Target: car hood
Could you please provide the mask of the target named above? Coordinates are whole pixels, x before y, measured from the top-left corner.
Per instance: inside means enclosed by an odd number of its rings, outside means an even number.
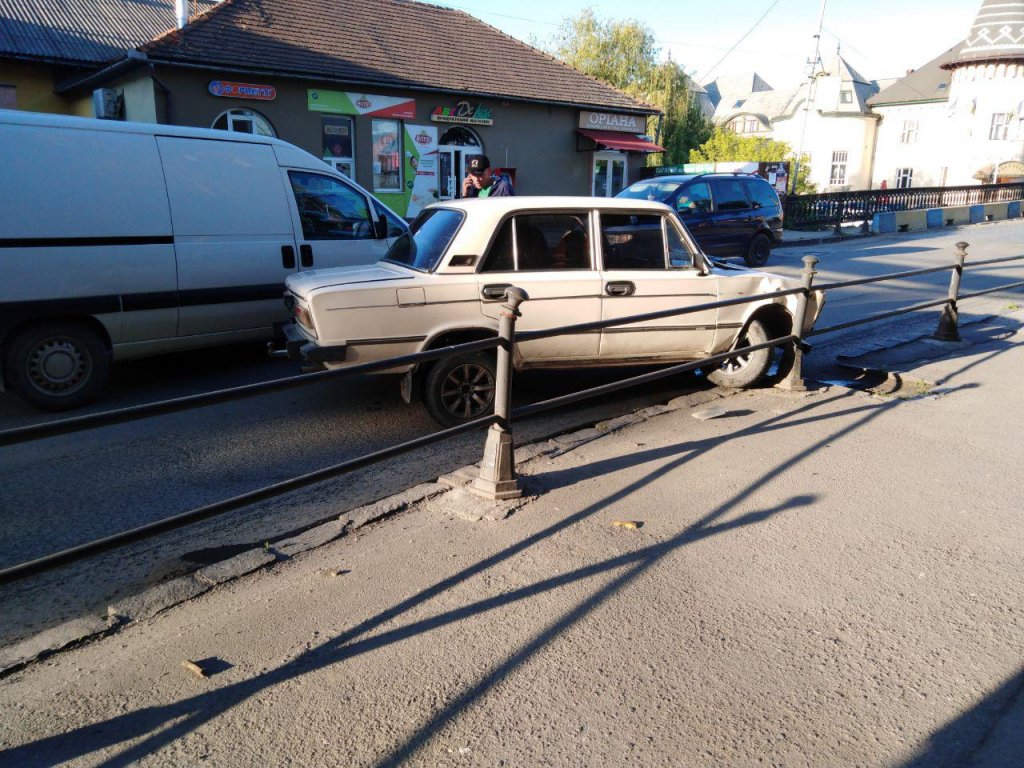
[[[371,265],[357,265],[314,270],[297,273],[288,277],[286,281],[286,289],[301,297],[305,297],[313,290],[330,287],[338,287],[414,279],[417,273],[399,266],[384,262],[379,262]]]

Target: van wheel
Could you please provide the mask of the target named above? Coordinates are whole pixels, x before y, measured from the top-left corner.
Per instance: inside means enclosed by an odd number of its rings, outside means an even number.
[[[744,257],[745,263],[751,267],[759,267],[763,266],[768,262],[771,251],[771,241],[767,235],[763,233],[758,233],[752,240],[749,246],[747,253]]]
[[[442,359],[431,367],[425,379],[423,394],[425,407],[434,420],[445,427],[451,427],[487,415],[493,411],[496,379],[494,357],[481,354],[469,354]]]
[[[773,349],[766,348],[739,355],[726,359],[718,369],[709,373],[707,377],[711,382],[719,386],[731,388],[746,388],[754,385],[765,376],[771,366]],[[764,343],[770,339],[765,326],[757,319],[751,321],[746,330],[737,343],[737,348]]]
[[[50,411],[62,411],[78,407],[94,397],[106,382],[109,366],[107,351],[97,334],[86,326],[72,323],[52,323],[32,327],[20,333],[11,343],[6,361],[12,387],[28,402],[38,408]]]

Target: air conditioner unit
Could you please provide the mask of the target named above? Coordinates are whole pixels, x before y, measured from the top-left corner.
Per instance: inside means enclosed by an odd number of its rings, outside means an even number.
[[[115,89],[107,88],[93,90],[93,104],[95,116],[100,119],[108,119],[117,120],[122,119],[123,113],[123,96]]]

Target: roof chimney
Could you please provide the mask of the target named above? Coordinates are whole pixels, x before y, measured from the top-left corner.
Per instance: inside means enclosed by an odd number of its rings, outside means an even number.
[[[175,0],[175,6],[177,26],[180,29],[187,25],[188,21],[188,0]]]

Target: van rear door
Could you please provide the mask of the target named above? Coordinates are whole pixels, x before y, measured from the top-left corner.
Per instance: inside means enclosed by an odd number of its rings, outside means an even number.
[[[261,329],[269,331],[273,322],[287,318],[282,296],[285,278],[296,271],[297,257],[287,192],[283,185],[273,148],[267,144],[160,136],[157,140],[165,174],[173,227],[178,269],[179,315],[178,336]]]
[[[290,206],[298,248],[300,270],[373,263],[385,256],[390,244],[389,237],[378,237],[375,223],[377,216],[373,199],[358,188],[333,175],[305,169],[284,169],[284,182],[291,191]]]

